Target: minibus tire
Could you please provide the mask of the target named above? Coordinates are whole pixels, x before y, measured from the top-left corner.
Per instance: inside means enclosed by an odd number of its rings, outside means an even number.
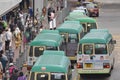
[[[114,68],[115,58],[113,58],[113,63],[111,67],[111,70],[115,69]]]

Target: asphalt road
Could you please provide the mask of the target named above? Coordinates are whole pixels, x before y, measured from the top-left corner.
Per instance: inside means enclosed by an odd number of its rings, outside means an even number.
[[[114,35],[120,35],[119,30],[120,32],[120,26],[119,28],[120,23],[120,19],[119,21],[120,17],[120,7],[119,9],[120,4],[103,4],[100,10],[100,17],[98,18],[97,19],[98,24],[99,28],[106,28],[110,30],[110,32]]]

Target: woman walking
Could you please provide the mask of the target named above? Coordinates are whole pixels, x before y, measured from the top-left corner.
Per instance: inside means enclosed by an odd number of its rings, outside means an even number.
[[[17,80],[18,78],[18,70],[16,68],[10,78],[10,80]]]
[[[22,38],[22,35],[20,30],[17,26],[14,32],[15,42],[16,49],[17,48],[20,46]]]
[[[19,75],[18,79],[16,80],[27,80],[27,77],[22,73],[24,72],[20,72]]]

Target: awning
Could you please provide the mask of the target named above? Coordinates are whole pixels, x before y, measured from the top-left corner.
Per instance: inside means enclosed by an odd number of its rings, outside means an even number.
[[[7,13],[13,9],[17,6],[19,5],[19,3],[23,0],[0,0],[0,16],[1,16]]]

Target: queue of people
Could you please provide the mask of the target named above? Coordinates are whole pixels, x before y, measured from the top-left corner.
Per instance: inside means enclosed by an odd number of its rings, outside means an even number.
[[[14,75],[18,73],[16,72],[20,72],[20,77],[18,74],[18,79],[12,79],[12,78],[9,80],[26,80],[26,77],[25,79],[23,78],[24,79],[20,78],[23,76],[23,73],[18,70],[19,71],[14,71],[14,73],[11,73],[10,72],[8,69],[8,68],[12,67],[8,65],[12,65],[10,64],[13,63],[14,54],[14,50],[16,49],[20,49],[18,48],[20,47],[23,40],[23,36],[27,37],[24,35],[24,31],[25,33],[28,28],[33,28],[31,27],[30,27],[30,23],[33,24],[29,21],[31,20],[29,16],[29,19],[25,17],[23,12],[18,10],[19,11],[17,11],[13,14],[16,16],[11,16],[10,14],[10,20],[2,20],[4,19],[0,18],[0,80],[4,80],[3,78],[7,77],[6,76],[7,70],[9,73],[9,76],[6,78],[12,77],[12,75],[13,74],[14,74],[13,76],[16,76]],[[28,21],[29,23],[29,24],[25,26],[25,25]],[[13,44],[15,44],[15,48],[14,49]],[[29,13],[26,14],[29,15]],[[27,33],[30,34],[30,33],[31,32]],[[12,57],[11,55],[12,52]],[[13,77],[14,78],[16,77]]]
[[[6,30],[5,35],[5,42],[0,42],[3,43],[1,45],[3,46],[0,46],[1,50],[0,51],[0,80],[4,80],[5,76],[6,77],[6,73],[8,68],[11,69],[9,68],[13,67],[13,58],[15,57],[9,58],[10,57],[6,56],[7,50],[10,50],[8,49],[12,46],[11,43],[12,45],[13,36],[11,36],[11,32],[9,35],[6,33],[8,33],[6,29],[5,32]],[[9,77],[6,78],[10,78],[10,80],[27,80],[25,79],[18,79],[15,77],[17,73],[18,72],[20,71],[16,70],[13,72],[9,70]],[[21,44],[17,42],[20,42],[21,38],[20,37],[22,36],[17,36],[21,33],[19,31],[15,31],[17,32],[14,32],[14,35],[16,35],[16,38],[14,38],[15,40],[16,47],[17,49],[20,45]],[[20,73],[21,74],[16,76],[21,77],[21,75],[24,73],[20,72]],[[4,43],[5,43],[5,51],[3,47],[4,45]],[[9,36],[8,38],[9,40],[8,42],[6,37]],[[18,30],[18,26],[16,29]],[[0,35],[2,35],[1,33]],[[9,52],[8,54],[10,54]],[[8,65],[10,66],[7,66]]]

